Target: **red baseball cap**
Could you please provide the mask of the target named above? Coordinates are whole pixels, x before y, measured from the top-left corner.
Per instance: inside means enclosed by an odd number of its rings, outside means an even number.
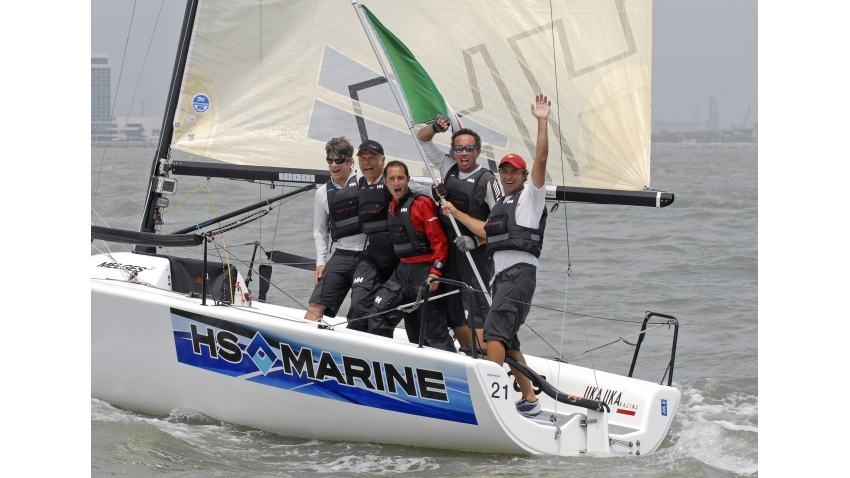
[[[517,154],[509,154],[500,159],[499,165],[507,163],[512,165],[516,168],[521,169],[528,169],[525,161],[522,157]]]

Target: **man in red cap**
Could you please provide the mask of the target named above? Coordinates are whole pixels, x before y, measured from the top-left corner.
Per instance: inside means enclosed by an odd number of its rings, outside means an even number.
[[[488,252],[493,256],[495,274],[491,287],[493,301],[484,326],[484,339],[487,345],[487,359],[502,365],[506,354],[520,362],[525,363],[517,333],[529,313],[532,298],[536,285],[536,274],[547,216],[545,188],[546,163],[548,155],[548,134],[547,123],[551,104],[544,95],[538,95],[531,109],[538,123],[535,157],[531,174],[531,184],[525,187],[529,174],[525,160],[517,154],[509,154],[501,159],[498,169],[501,183],[505,196],[492,208],[486,223],[455,212],[456,208],[450,202],[443,207],[444,211],[452,214],[474,234],[486,238]],[[522,393],[522,398],[517,404],[517,410],[524,416],[536,416],[542,411],[528,378],[512,368]],[[461,251],[475,247],[474,238],[462,236],[455,242]]]

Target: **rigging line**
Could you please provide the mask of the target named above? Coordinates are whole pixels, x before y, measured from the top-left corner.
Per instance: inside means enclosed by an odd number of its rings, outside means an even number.
[[[229,291],[230,298],[230,302],[233,303],[233,286],[232,288],[233,281],[231,275],[230,269],[229,256],[227,250],[226,243],[223,230],[221,234],[222,245],[224,249],[225,253],[225,258],[227,263],[228,269],[228,283],[230,284]],[[206,184],[205,186],[208,192],[210,201],[212,206],[214,215],[217,219],[218,216],[210,188]],[[221,225],[219,221],[216,222],[221,229]]]
[[[568,282],[573,279],[573,284],[575,287],[575,281],[572,274],[570,253],[568,221],[567,208],[564,208],[565,221],[566,237],[568,253],[568,269],[567,278]],[[581,316],[582,327],[585,337],[586,345],[589,349],[589,341],[587,333],[585,320],[583,316]],[[598,380],[592,353],[590,354],[591,368],[592,368],[597,388],[598,386]],[[580,313],[581,309],[581,305],[580,298],[577,294],[576,299]]]
[[[636,320],[618,319],[579,313],[551,307],[520,301],[519,300],[504,298],[507,300],[522,304],[530,305],[532,307],[539,308],[556,312],[582,317],[604,320],[628,323],[633,323],[640,324],[644,322],[641,320]],[[483,292],[476,289],[472,292],[483,294]],[[655,322],[648,322],[649,325],[658,324]]]
[[[208,186],[209,185],[205,185],[200,187],[190,195],[188,197],[181,201],[177,204],[165,211],[160,214],[160,217],[164,216],[167,213],[175,209],[190,199],[196,194],[205,188],[209,189]]]
[[[133,10],[131,16],[130,25],[125,43],[125,47],[120,68],[118,81],[116,87],[116,91],[110,114],[110,127],[111,125],[111,119],[114,115],[115,105],[120,87],[121,79],[123,75],[123,68],[125,60],[134,18],[137,1],[134,1]],[[102,156],[100,168],[96,184],[95,193],[92,199],[92,204],[95,204],[99,185],[100,177],[102,173],[106,150],[105,147]],[[107,127],[107,136],[109,133],[109,127]]]
[[[303,309],[308,310],[308,308],[295,299],[290,295],[271,281],[267,281],[269,285],[273,287],[282,293],[296,304]],[[228,253],[230,255],[235,259],[240,262],[247,267],[256,274],[259,275],[258,271],[253,269],[244,261],[234,254]],[[324,322],[323,318],[320,318],[320,322],[328,326],[328,324]],[[217,243],[213,242],[211,243],[217,247],[219,247]]]
[[[112,228],[93,208],[92,211],[103,223],[106,227],[111,228]],[[129,252],[130,248],[125,244],[121,244],[122,247]]]
[[[134,227],[136,226],[132,224],[131,224],[115,214],[111,212],[102,206],[98,204],[95,204],[94,206],[101,209],[113,217],[117,219],[121,222],[129,226]],[[97,214],[96,211],[95,214]],[[99,214],[98,217],[100,217]]]
[[[275,249],[276,236],[278,228],[280,221],[280,215],[282,208],[278,208],[278,213],[277,218],[275,222],[275,227],[273,235],[273,240],[271,250],[274,251]],[[264,253],[267,252],[263,248]],[[284,184],[284,188],[286,187]],[[269,283],[271,283],[270,280]]]
[[[567,358],[567,360],[577,357],[582,355],[614,344],[621,341],[626,342],[625,339],[634,336],[644,334],[650,331],[665,325],[670,325],[667,323],[662,323],[664,324],[659,324],[654,327],[643,330],[633,334],[620,337],[616,340],[596,347],[585,351]],[[592,353],[591,355],[591,361],[592,359]]]
[[[141,80],[145,70],[146,64],[158,24],[164,3],[164,0],[162,0],[155,23],[144,58],[142,67],[133,94],[128,112],[128,119],[132,110]],[[104,188],[107,188],[114,170],[114,166],[122,144],[120,141],[117,148],[116,147],[115,155],[112,162],[109,175],[106,181]],[[128,121],[125,121],[122,133],[127,129]]]

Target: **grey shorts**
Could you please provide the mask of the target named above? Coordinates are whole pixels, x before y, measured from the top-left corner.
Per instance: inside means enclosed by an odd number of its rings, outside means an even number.
[[[355,251],[341,250],[336,250],[326,264],[324,272],[310,296],[309,302],[322,305],[326,307],[324,315],[330,317],[336,317],[340,307],[352,285],[354,275],[361,253]]]
[[[484,327],[484,341],[497,340],[503,342],[508,350],[520,350],[520,342],[517,335],[520,327],[524,322],[531,308],[531,302],[536,286],[536,267],[527,263],[519,263],[508,268],[496,275],[492,287],[493,301],[486,319]]]

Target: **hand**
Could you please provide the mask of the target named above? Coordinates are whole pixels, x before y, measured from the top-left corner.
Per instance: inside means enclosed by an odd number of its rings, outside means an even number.
[[[432,196],[438,203],[447,196],[448,192],[444,184],[442,183],[432,185]]]
[[[317,266],[315,273],[314,280],[314,287],[316,287],[320,278],[322,277],[326,266],[324,265],[319,265],[321,266]]]
[[[536,96],[536,101],[532,104],[531,109],[533,115],[539,120],[545,120],[548,118],[550,111],[551,103],[546,96],[541,94]]]
[[[473,251],[477,247],[476,240],[471,237],[467,236],[459,236],[455,241],[456,246],[460,251],[464,253]]]
[[[439,284],[439,282],[437,281],[433,281],[435,282],[432,282],[429,288],[429,291],[432,292],[436,290]],[[440,278],[436,274],[430,273],[428,277],[429,280],[434,280]]]
[[[450,120],[446,115],[438,114],[435,118],[431,125],[432,130],[436,133],[444,132],[448,130],[450,124]]]
[[[447,216],[453,216],[456,211],[457,213],[457,208],[451,202],[447,201],[442,206],[441,205],[443,213]]]

